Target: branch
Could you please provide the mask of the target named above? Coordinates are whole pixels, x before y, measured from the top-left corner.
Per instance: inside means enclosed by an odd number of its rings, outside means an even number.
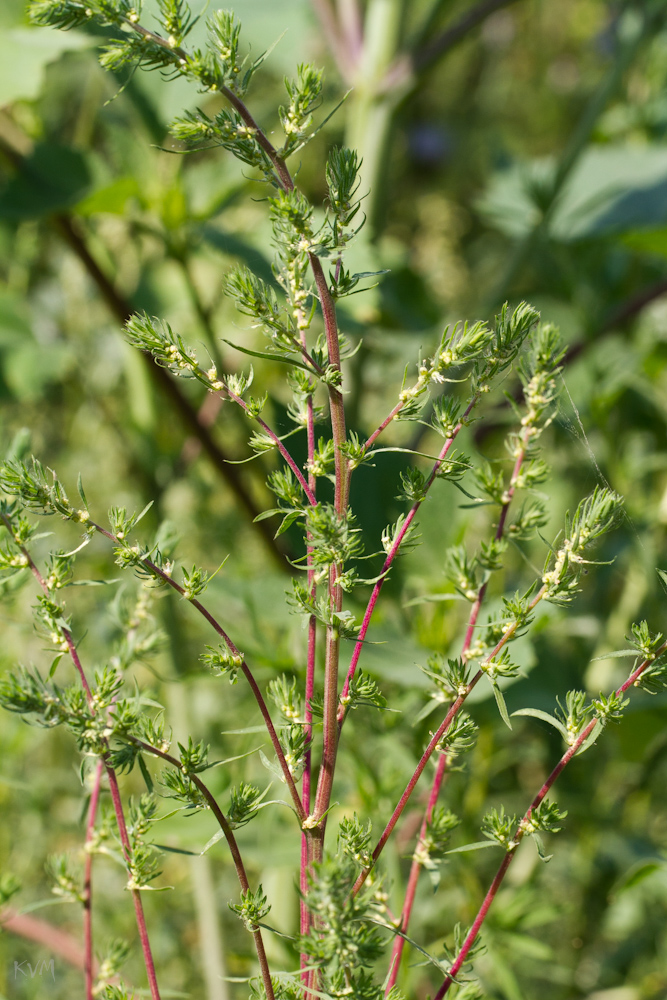
[[[375,865],[395,826],[412,794],[421,775],[440,740],[446,733],[467,698],[484,674],[484,670],[481,667],[469,682],[464,691],[452,704],[439,728],[432,737],[404,791],[373,852],[371,865],[361,871],[352,890],[355,895],[362,886]],[[518,625],[514,623],[503,636],[489,656],[484,659],[484,664],[490,662],[512,638]],[[544,585],[538,592],[528,606],[530,612],[546,594],[547,589]]]
[[[179,415],[187,431],[197,440],[217,471],[222,477],[260,534],[267,548],[282,570],[286,569],[285,557],[277,546],[270,528],[265,521],[255,521],[260,512],[235,466],[229,463],[229,457],[211,435],[209,424],[182,393],[177,383],[166,370],[155,363],[150,355],[141,352],[154,381],[161,389]],[[83,265],[109,309],[123,325],[135,314],[131,304],[120,295],[92,255],[84,239],[70,216],[61,214],[53,218],[54,225]]]
[[[219,825],[228,844],[242,892],[247,893],[250,888],[245,868],[233,830],[212,793],[196,773],[184,771],[182,763],[171,755],[137,738],[130,737],[132,742],[146,751],[164,760],[172,766],[186,775],[200,791],[206,800]],[[261,971],[262,977],[268,1000],[274,1000],[274,994],[267,959],[260,928],[258,927],[252,931]]]
[[[422,867],[418,850],[414,853],[399,927],[402,933],[397,936],[393,947],[387,989],[387,994],[397,982],[399,970],[412,911],[418,882]],[[502,507],[495,535],[496,542],[503,537],[508,511],[516,490],[516,483],[526,457],[526,451],[532,434],[529,426],[525,426],[522,436],[522,446],[517,456],[510,479],[505,502]],[[441,753],[422,823],[417,844],[423,843],[444,781],[447,774],[447,754]],[[475,601],[472,606],[460,655],[464,658],[472,642],[475,628],[488,586],[488,579],[480,587]]]
[[[423,501],[416,501],[409,512],[386,558],[378,580],[369,599],[341,695],[341,699],[346,699],[350,685],[354,676],[371,620],[382,586]],[[430,489],[442,464],[469,415],[479,399],[479,393],[473,398],[464,412],[451,437],[447,439],[435,463],[425,486],[426,492]],[[338,722],[341,727],[345,718],[345,708],[342,703],[338,711]],[[389,418],[375,433],[375,437],[388,422]]]
[[[166,572],[149,559],[148,557],[142,560],[147,569],[164,583],[171,587],[199,611],[217,633],[223,639],[234,656],[241,658],[240,668],[250,685],[266,726],[294,804],[299,821],[303,824],[306,818],[299,794],[286,761],[283,750],[265,701],[254,677],[243,655],[211,612],[196,598],[186,598],[184,589]],[[86,523],[116,545],[121,545],[120,541],[114,534],[91,520]]]
[[[86,965],[86,955],[79,943],[74,937],[62,929],[29,914],[22,913],[11,907],[7,907],[0,914],[0,926],[4,930],[46,947],[74,967],[83,971]],[[93,957],[92,973],[97,974],[99,965]]]
[[[152,1000],[160,1000],[159,989],[139,890],[133,889],[132,894],[137,924]],[[131,848],[126,826],[121,798],[114,769],[104,760],[120,837],[126,861],[131,858]],[[62,632],[67,643],[69,653],[83,686],[91,713],[95,715],[95,706],[93,696],[79,657],[71,632],[63,626]],[[17,546],[27,560],[30,570],[46,596],[50,598],[50,590],[26,546],[16,539],[10,519],[4,514],[0,514],[0,518],[6,527]],[[85,925],[87,934],[89,931],[89,916],[86,915]],[[86,958],[86,975],[88,976],[88,964],[93,965]]]
[[[491,15],[504,7],[508,6],[517,0],[483,0],[474,6],[455,23],[423,48],[412,55],[412,65],[415,73],[422,73],[429,68],[437,60],[461,41],[473,30]]]
[[[564,754],[532,801],[520,822],[512,840],[510,849],[506,853],[458,955],[451,967],[443,984],[433,999],[441,1000],[455,982],[455,978],[464,963],[516,852],[530,822],[532,813],[542,802],[559,776],[587,740],[600,720],[594,716]],[[667,641],[655,651],[652,656],[641,663],[615,692],[616,696],[621,696],[638,681],[645,669],[667,650]]]
[[[423,47],[412,52],[399,55],[384,77],[379,89],[384,94],[403,89],[407,92],[415,87],[418,81],[418,77],[424,74],[444,55],[453,48],[489,16],[517,0],[482,0],[455,23]]]

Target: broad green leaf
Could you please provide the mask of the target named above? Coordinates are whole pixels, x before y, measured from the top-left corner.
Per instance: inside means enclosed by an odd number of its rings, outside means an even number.
[[[6,28],[0,31],[0,107],[19,99],[32,101],[40,95],[44,80],[44,71],[47,65],[58,59],[64,52],[92,46],[95,39],[75,30],[66,32],[48,28],[31,28],[22,26]]]
[[[72,207],[88,193],[92,184],[91,169],[84,154],[77,150],[55,143],[45,142],[36,146],[32,154],[24,159],[19,170],[11,176],[9,180],[0,191],[0,218],[15,220],[40,218]]]
[[[99,213],[121,215],[125,212],[128,200],[132,198],[140,198],[140,187],[137,179],[133,177],[121,177],[108,186],[98,189],[78,203],[75,208],[75,214],[83,216],[89,216]]]

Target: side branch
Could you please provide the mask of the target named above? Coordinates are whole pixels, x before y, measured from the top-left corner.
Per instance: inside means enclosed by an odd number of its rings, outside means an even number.
[[[372,864],[361,872],[353,888],[353,894],[357,893],[364,883],[378,859],[428,762],[440,741],[445,734],[467,698],[484,674],[484,670],[481,667],[468,684],[465,691],[453,702],[440,726],[432,737],[404,791],[372,854]],[[517,627],[515,622],[503,636],[489,656],[485,659],[484,664],[494,659],[501,650],[513,636]],[[548,591],[544,585],[530,603],[527,609],[532,610]]]
[[[189,601],[209,623],[220,637],[224,640],[232,654],[241,658],[240,668],[249,683],[261,713],[278,759],[300,823],[304,822],[306,817],[297,788],[286,761],[284,753],[265,701],[245,658],[212,613],[196,598],[185,598],[184,589],[167,573],[147,558],[141,561],[154,575]],[[117,537],[93,521],[88,521],[89,525],[117,545],[121,544]]]
[[[519,823],[517,830],[481,906],[469,932],[443,984],[435,995],[434,1000],[441,1000],[455,982],[455,978],[464,963],[509,867],[519,845],[529,827],[532,813],[542,802],[559,776],[590,736],[600,719],[593,717],[561,758],[533,800]],[[614,693],[619,697],[638,681],[645,669],[667,650],[667,641],[657,649],[652,657],[643,661]]]
[[[374,587],[365,612],[342,692],[342,699],[346,698],[349,692],[350,683],[354,677],[363,646],[377,601],[384,582],[406,536],[423,501],[416,501],[409,512],[386,558],[379,578]],[[453,432],[452,437],[448,438],[441,450],[425,485],[425,492],[430,489],[441,466],[470,413],[478,401],[480,396],[476,395],[469,404]],[[338,710],[338,722],[341,727],[345,718],[345,706],[341,704]]]

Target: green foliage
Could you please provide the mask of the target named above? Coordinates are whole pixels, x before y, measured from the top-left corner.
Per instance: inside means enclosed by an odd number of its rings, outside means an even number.
[[[241,893],[241,903],[237,904],[229,903],[229,908],[238,915],[247,930],[251,932],[255,932],[260,922],[263,921],[270,911],[271,907],[267,903],[267,898],[262,889],[260,884],[256,891],[246,890]]]
[[[0,300],[0,394],[6,407],[0,588],[8,602],[0,704],[22,720],[49,730],[60,725],[76,737],[87,802],[99,757],[118,773],[131,842],[130,889],[152,889],[159,870],[149,837],[165,800],[168,852],[200,854],[214,816],[198,781],[229,797],[228,826],[243,828],[265,804],[261,764],[279,772],[285,798],[308,775],[305,823],[283,808],[240,836],[245,869],[253,887],[261,871],[279,933],[294,937],[296,917],[277,905],[285,857],[295,858],[302,836],[314,864],[305,907],[313,920],[297,942],[310,977],[308,989],[286,945],[290,972],[250,981],[250,992],[267,1000],[315,995],[381,1000],[388,948],[410,863],[425,868],[437,893],[426,907],[418,893],[407,934],[415,943],[442,937],[460,913],[473,913],[494,853],[452,854],[451,878],[441,877],[458,814],[463,842],[477,825],[484,792],[524,810],[532,775],[549,774],[558,730],[574,755],[604,734],[605,752],[587,770],[578,754],[558,783],[570,817],[553,875],[524,870],[502,888],[487,920],[489,962],[479,962],[482,985],[465,982],[476,950],[458,924],[448,963],[466,951],[450,994],[466,1000],[540,992],[555,999],[633,984],[646,997],[658,997],[665,951],[660,943],[661,699],[647,700],[666,686],[662,635],[646,623],[664,612],[645,564],[662,556],[664,350],[659,310],[632,326],[636,306],[663,280],[661,3],[609,15],[603,0],[544,12],[544,28],[523,4],[484,23],[436,76],[438,88],[421,78],[419,41],[450,27],[448,5],[401,7],[402,30],[380,73],[367,27],[336,54],[353,89],[333,129],[326,127],[333,90],[314,66],[298,65],[286,78],[287,97],[272,97],[277,61],[304,43],[305,21],[272,56],[273,70],[245,53],[239,22],[228,10],[199,20],[181,0],[158,0],[157,31],[128,0],[32,0],[32,21],[75,30],[63,64],[48,62],[43,97],[7,111],[8,144],[23,128],[29,139],[3,163],[0,190],[0,256],[9,299],[21,300],[23,327]],[[44,857],[46,838],[74,825],[69,744],[61,736],[7,725],[7,770],[20,752],[29,777],[2,786],[11,817],[9,864],[21,869],[24,842]],[[428,739],[423,720],[435,712],[434,732],[454,701],[469,699],[436,744],[447,785],[415,847],[421,805],[415,796],[401,806],[389,899],[381,858],[356,894],[351,887],[371,869],[376,830],[382,830]],[[483,833],[510,853],[528,833],[547,861],[539,835],[557,832],[566,813],[546,800],[517,822],[501,807],[486,816]],[[101,532],[92,516],[103,495],[125,504],[108,513],[117,567],[140,579],[133,589],[111,599]],[[130,315],[126,339],[164,369],[163,390],[148,381],[161,375],[119,344],[79,265],[119,314]],[[246,398],[253,376],[235,370],[220,333],[238,323],[236,312],[251,319],[238,348],[253,357],[261,387],[259,398]],[[456,131],[457,153],[445,166],[418,164],[419,129]],[[291,605],[306,618],[304,631],[277,604],[281,590],[259,545],[305,575],[292,583]],[[426,964],[400,963],[405,995],[434,994],[443,964],[425,953]],[[95,922],[130,937],[109,882],[94,874]],[[518,288],[560,318],[576,360],[561,396],[564,351],[557,329],[525,303],[501,305]],[[170,989],[200,989],[194,948],[177,948],[169,959]],[[255,937],[269,908],[263,888],[245,890],[231,908]],[[230,973],[256,976],[251,938],[225,926]],[[188,900],[160,911],[156,954],[193,922]],[[617,646],[633,615],[628,689],[599,651]],[[110,945],[95,989],[119,1000],[127,988],[109,983],[126,955],[122,945]],[[91,833],[85,850],[123,860],[107,813]],[[168,731],[160,700],[182,740],[178,765],[168,764],[154,784],[152,749],[169,753]],[[293,16],[290,5],[258,5],[269,42]],[[406,66],[414,67],[416,105],[390,124]],[[81,886],[64,861],[53,862],[61,897],[81,902]],[[258,753],[254,723],[274,713],[273,761]],[[581,107],[596,79],[611,72],[569,142],[572,110]],[[258,424],[250,437],[250,463],[237,408],[226,405],[212,431],[215,404],[233,402]],[[201,568],[232,551],[239,573],[221,580]],[[32,514],[54,514],[69,522],[45,543]],[[211,853],[217,884],[228,897],[232,864]],[[549,549],[541,577],[543,532],[575,510]],[[530,725],[503,731],[487,700],[493,692],[502,719],[530,716]],[[499,181],[481,148],[516,159]],[[84,468],[92,502],[62,486]],[[177,77],[192,86],[183,112],[167,83]],[[207,593],[203,622],[193,625],[196,608],[173,599],[177,589],[191,602]],[[556,717],[520,704],[543,705],[570,686]],[[36,636],[17,632],[28,602],[35,605]],[[81,46],[102,37],[102,76]],[[629,495],[623,519],[619,494],[601,486],[578,504],[593,478]],[[321,842],[339,824],[339,854],[332,859]],[[571,978],[544,980],[543,968],[575,967]],[[265,479],[279,506],[261,513]],[[477,742],[466,771],[449,763]],[[134,69],[161,70],[153,91]],[[551,150],[559,161],[538,167],[529,158]],[[441,321],[467,312],[495,323]],[[57,985],[64,997],[81,993],[79,980]],[[360,143],[359,152],[337,145],[343,131]],[[568,619],[544,610],[541,600],[566,607]],[[55,242],[64,233],[71,248],[62,263]],[[414,664],[425,660],[425,702]],[[34,447],[63,477],[28,456]],[[29,902],[36,878],[20,871]],[[395,709],[350,717],[349,708]],[[353,429],[335,424],[340,403]],[[244,96],[257,78],[252,114]],[[183,576],[174,574],[176,534]],[[640,748],[650,744],[648,764],[639,764]]]

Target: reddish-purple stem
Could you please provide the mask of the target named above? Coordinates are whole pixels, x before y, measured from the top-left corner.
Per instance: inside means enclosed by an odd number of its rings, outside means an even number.
[[[229,848],[242,892],[247,893],[250,887],[245,868],[239,848],[231,826],[210,790],[201,779],[198,774],[188,771],[187,776],[198,789],[206,800],[222,831]],[[258,927],[252,931],[266,993],[268,1000],[274,1000],[274,994],[267,959],[260,928]],[[139,739],[133,737],[133,743],[144,750],[165,761],[178,770],[183,771],[181,762],[170,754]]]
[[[259,417],[255,417],[255,419],[265,432],[274,442],[279,452],[296,477],[302,488],[311,506],[317,506],[317,501],[313,492],[295,461],[278,435],[272,430],[268,424]],[[228,389],[224,389],[228,396],[247,413],[249,408],[246,402],[240,397]]]
[[[511,850],[507,851],[469,932],[443,984],[433,999],[441,1000],[453,984],[474,942],[520,843],[524,836],[533,811],[540,805],[561,773],[590,736],[599,720],[595,716],[588,723],[573,743],[563,755],[530,804],[520,822],[512,842],[513,846]],[[634,669],[626,680],[614,693],[619,697],[638,681],[645,669],[667,650],[667,642],[664,642],[651,657],[646,659]]]
[[[458,696],[449,709],[444,720],[431,739],[405,789],[373,852],[371,866],[362,870],[352,890],[355,895],[362,886],[379,857],[385,845],[404,809],[421,775],[440,740],[445,734],[468,696],[485,673],[481,667],[467,685],[464,693]],[[484,663],[491,661],[513,636],[517,627],[515,623],[502,637]],[[543,597],[547,589],[544,585],[529,604],[528,610],[532,610]]]
[[[392,421],[397,414],[398,414],[405,404],[401,401],[399,401],[386,418],[382,422],[379,426],[368,438],[364,445],[364,453],[372,446],[375,441]]]
[[[405,943],[405,935],[408,929],[422,865],[416,855],[412,861],[401,918],[400,929],[403,935],[397,935],[393,946],[386,991],[387,995],[396,984]],[[531,433],[530,428],[526,427],[524,431],[521,450],[517,456],[510,480],[506,501],[502,506],[495,536],[497,542],[503,535],[508,511],[516,490],[516,483],[525,459],[526,449]],[[442,754],[439,760],[417,843],[423,842],[447,772],[447,754]],[[472,642],[474,631],[488,585],[488,580],[481,585],[471,611],[460,655],[465,656]]]
[[[187,598],[190,604],[196,608],[225,642],[232,654],[242,659],[240,667],[250,686],[261,713],[288,787],[300,824],[306,817],[300,797],[285,758],[283,750],[265,701],[254,677],[240,651],[217,620],[200,601],[194,598]],[[144,563],[149,570],[185,598],[184,589],[167,573],[146,557]],[[121,544],[118,538],[112,533],[91,520],[87,524],[117,545]]]
[[[311,699],[314,693],[317,629],[317,619],[313,614],[308,621],[307,662],[304,705],[305,719],[304,730],[307,742],[304,771],[302,781],[302,800],[305,813],[310,815],[311,799],[312,764],[311,744],[313,731]],[[310,928],[311,919],[310,912],[303,898],[308,888],[308,875],[310,863],[310,840],[304,830],[301,841],[300,887],[302,896],[300,903],[300,931],[303,936],[307,935]],[[315,450],[315,427],[313,398],[310,394],[307,399],[307,417],[306,421],[308,466],[308,485],[315,497],[316,491],[316,477],[312,468]],[[307,544],[308,587],[311,599],[315,600],[316,590],[312,565],[312,547]],[[307,956],[302,953],[300,960],[302,970],[302,982],[307,988],[310,978],[310,973],[304,969],[308,963]],[[302,347],[306,347],[306,331],[302,326],[301,331]]]
[[[83,886],[83,901],[84,917],[83,921],[84,939],[84,968],[86,1000],[94,1000],[93,988],[94,984],[94,969],[92,923],[92,868],[93,856],[90,848],[93,837],[101,788],[101,782],[104,769],[104,764],[102,760],[98,760],[95,771],[88,812],[85,846],[84,881]]]
[[[354,676],[375,607],[384,582],[403,541],[423,501],[416,501],[409,512],[386,558],[379,578],[374,587],[366,608],[359,633],[341,695],[341,704],[338,711],[338,721],[341,726],[345,717],[345,706],[343,702],[348,696],[350,684]],[[474,396],[468,406],[461,419],[455,428],[451,437],[447,439],[433,467],[424,489],[428,491],[435,479],[438,471],[453,444],[456,437],[464,425],[471,411],[478,400],[478,396]]]
[[[150,988],[152,1000],[160,1000],[159,990],[141,900],[138,896],[138,891],[134,889],[133,894],[138,929]],[[120,795],[114,770],[105,761],[121,841],[125,849],[123,835],[127,841],[127,834]],[[68,629],[62,629],[71,658],[78,673],[90,707],[94,714],[94,705],[92,693],[71,634]],[[49,596],[50,592],[47,584],[25,546],[17,542],[18,546],[28,561],[29,566],[44,593]],[[14,537],[11,521],[4,515],[0,515],[4,524]],[[125,855],[129,856],[129,840]]]

